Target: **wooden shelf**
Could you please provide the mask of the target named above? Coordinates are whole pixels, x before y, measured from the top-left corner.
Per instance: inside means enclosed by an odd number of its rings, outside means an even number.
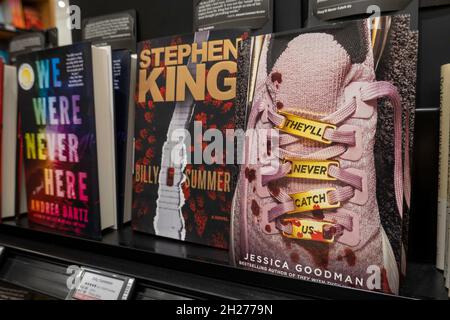
[[[56,5],[55,0],[22,0],[23,5],[29,5],[34,7],[40,11],[41,17],[43,21],[44,27],[44,29],[48,29],[53,28],[57,25],[56,24],[55,9]]]
[[[55,0],[22,0],[23,5],[28,5],[34,7],[40,11],[44,26],[44,29],[48,29],[56,27],[55,6]],[[29,32],[34,30],[29,30],[21,29],[11,25],[0,24],[0,41],[9,41],[15,36],[25,32]]]

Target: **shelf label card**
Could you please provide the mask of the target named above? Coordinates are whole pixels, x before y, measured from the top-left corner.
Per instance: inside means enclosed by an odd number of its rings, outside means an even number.
[[[260,30],[270,34],[273,30],[273,4],[272,0],[248,0],[244,1],[236,0],[196,0],[194,3],[194,27],[195,31],[204,31],[214,29],[246,28],[254,30]]]
[[[312,5],[313,11],[316,16],[322,20],[328,20],[346,17],[356,15],[366,14],[368,9],[378,7],[383,12],[393,12],[405,9],[412,1],[410,0],[352,0],[348,1],[336,0],[313,0]]]
[[[112,50],[125,49],[135,52],[136,50],[137,35],[136,18],[136,10],[128,10],[123,12],[107,15],[84,19],[82,23],[82,41],[89,41],[96,46],[111,46]]]
[[[78,279],[76,287],[70,292],[67,299],[70,300],[126,300],[130,297],[131,291],[134,286],[135,279],[91,269],[81,268],[79,274],[77,275]]]

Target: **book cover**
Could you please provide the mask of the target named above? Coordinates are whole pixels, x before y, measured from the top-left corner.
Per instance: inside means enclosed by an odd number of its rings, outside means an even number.
[[[248,42],[246,34],[239,31],[206,31],[188,35],[157,39],[141,42],[138,47],[138,74],[135,139],[135,162],[133,204],[133,226],[134,230],[180,240],[226,249],[229,245],[231,203],[233,198],[238,170],[236,152],[235,132],[244,128],[246,115],[244,97],[238,98],[238,88],[246,88],[237,84],[239,71],[246,59],[238,54]]]
[[[412,16],[407,14],[402,14],[378,18],[372,21],[378,28],[373,39],[374,53],[376,60],[376,76],[378,81],[388,81],[396,87],[401,97],[402,107],[402,153],[404,158],[403,169],[405,202],[402,215],[397,215],[398,209],[396,205],[395,176],[384,174],[388,172],[394,172],[398,162],[395,155],[398,150],[396,144],[393,128],[395,127],[397,114],[392,111],[392,103],[386,99],[380,99],[378,106],[378,120],[375,149],[375,159],[377,174],[377,196],[382,224],[393,250],[397,262],[400,266],[402,276],[406,276],[409,241],[409,231],[411,204],[411,169],[413,165],[413,160],[415,123],[419,33],[413,26],[414,24]],[[394,67],[401,60],[401,68]]]
[[[96,238],[101,236],[99,189],[97,159],[97,145],[95,121],[92,51],[90,44],[83,43],[69,46],[21,55],[18,59],[19,107],[21,118],[21,135],[22,133],[29,221],[68,234]]]
[[[414,55],[409,56],[406,64],[403,56],[389,54],[405,36],[398,31],[399,25],[408,24],[408,18],[383,17],[378,21],[380,28],[374,28],[370,20],[343,22],[297,32],[267,35],[259,47],[256,75],[252,86],[255,92],[248,123],[245,156],[233,205],[232,222],[232,259],[237,267],[313,282],[395,294],[399,292],[402,264],[403,221],[409,200],[409,166],[411,122],[409,95],[415,83]],[[378,65],[402,69],[395,72],[390,69],[377,70]],[[391,142],[380,146],[379,141],[389,138]],[[399,80],[397,73],[408,76]],[[380,196],[390,190],[384,198]]]
[[[116,142],[116,158],[117,164],[116,168],[117,172],[117,199],[118,203],[117,208],[119,215],[119,226],[123,221],[124,202],[125,192],[126,168],[127,150],[128,116],[130,93],[131,54],[129,50],[115,50],[112,54],[114,84],[114,106]]]

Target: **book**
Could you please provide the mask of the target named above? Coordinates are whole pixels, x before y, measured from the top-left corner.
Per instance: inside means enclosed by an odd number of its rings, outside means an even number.
[[[9,52],[6,50],[0,50],[0,60],[5,64],[7,64],[9,61]]]
[[[136,55],[132,55],[129,50],[114,50],[112,54],[114,85],[114,105],[116,145],[117,191],[117,199],[118,221],[118,226],[131,221],[131,206],[132,186],[131,187],[133,163],[132,165],[134,129],[134,93],[136,85]]]
[[[398,115],[392,111],[391,103],[386,99],[380,100],[378,108],[378,129],[376,134],[375,155],[376,171],[380,173],[377,177],[377,198],[382,225],[391,246],[397,262],[400,266],[401,275],[405,277],[407,270],[407,260],[409,241],[409,226],[411,202],[411,169],[413,165],[413,159],[416,104],[416,92],[419,33],[414,27],[414,15],[402,15],[404,14],[378,18],[371,20],[372,25],[378,26],[377,32],[373,32],[373,48],[376,65],[376,77],[378,81],[387,81],[396,87],[401,96],[403,121],[402,126],[403,135],[402,148],[403,157],[402,166],[404,171],[403,176],[404,180],[403,187],[405,198],[405,203],[402,214],[398,214],[398,210],[395,178],[393,174],[387,175],[383,173],[394,172],[399,162],[395,155],[396,145],[394,133],[391,128]],[[405,61],[401,68],[392,67],[399,61]],[[404,41],[405,45],[400,45],[399,41]]]
[[[36,8],[31,6],[24,6],[23,8],[25,25],[26,29],[33,29],[42,30],[44,29],[44,25],[40,11]]]
[[[16,202],[16,197],[24,196],[24,190],[18,182],[17,184],[16,170],[24,164],[19,157],[17,151],[18,131],[17,127],[18,117],[18,108],[17,75],[16,67],[12,66],[4,66],[3,85],[0,90],[8,94],[3,94],[1,116],[2,122],[1,145],[1,164],[0,168],[1,172],[1,212],[0,216],[3,218],[11,218],[15,216],[17,212],[17,206],[19,210],[24,210],[24,201]]]
[[[446,220],[447,218],[448,198],[449,194],[448,190],[449,182],[449,174],[450,130],[450,64],[441,67],[441,96],[440,119],[440,138],[439,145],[440,154],[439,156],[438,199],[437,246],[437,256],[436,267],[440,270],[445,270],[446,241],[447,224]]]
[[[4,17],[4,23],[7,24],[11,25],[17,28],[22,28],[23,30],[26,26],[24,17],[24,13],[22,4],[22,0],[3,0],[2,5]]]
[[[403,266],[402,253],[404,218],[409,197],[409,178],[410,102],[406,97],[415,85],[414,53],[410,55],[406,64],[403,56],[389,54],[404,34],[397,32],[408,25],[409,17],[380,17],[380,30],[371,28],[370,20],[347,21],[301,31],[267,35],[254,41],[251,67],[254,66],[249,88],[250,108],[245,147],[245,157],[232,207],[232,220],[231,259],[236,267],[278,275],[294,279],[398,295]],[[392,193],[383,199],[378,195],[385,193],[388,188]],[[392,141],[381,146],[378,141],[386,139]],[[404,67],[396,71],[391,69],[399,64]],[[408,76],[398,81],[397,73]]]
[[[0,24],[5,24],[4,9],[2,4],[0,2]]]
[[[239,103],[240,88],[246,89],[238,84],[238,75],[247,59],[240,53],[249,41],[245,31],[229,31],[199,32],[194,34],[155,39],[142,42],[138,45],[138,69],[137,99],[135,121],[135,148],[132,225],[135,231],[226,249],[229,247],[230,219],[231,206],[238,171],[234,133],[245,127],[246,105]],[[229,162],[227,156],[233,157]]]
[[[47,230],[83,237],[99,239],[103,230],[117,225],[115,146],[113,100],[112,56],[110,47],[96,48],[85,42],[74,45],[24,54],[18,57],[19,108],[21,116],[21,133],[23,137],[23,149],[25,169],[28,211],[28,218],[31,224],[44,226]]]
[[[439,175],[438,179],[439,183],[439,190],[438,194],[439,198],[438,207],[437,256],[437,268],[444,271],[443,273],[446,287],[450,288],[450,254],[449,250],[450,246],[450,172],[449,168],[450,166],[450,95],[450,64],[446,64],[441,67],[441,101],[440,114],[441,118],[440,129],[440,140]],[[447,193],[447,197],[442,201],[441,196],[444,189]],[[444,209],[442,202],[444,202],[446,206]],[[446,186],[442,186],[445,182]]]

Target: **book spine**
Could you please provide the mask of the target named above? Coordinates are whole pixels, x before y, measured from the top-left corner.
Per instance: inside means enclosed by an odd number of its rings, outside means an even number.
[[[445,226],[445,233],[444,256],[444,276],[446,289],[450,287],[450,251],[449,253],[450,247],[450,168],[450,137],[448,143],[449,147],[449,153],[447,167],[448,172],[447,187],[447,206]],[[446,106],[447,110],[450,110],[450,63],[442,67],[442,78],[441,99]],[[450,115],[447,124],[450,128]],[[450,111],[447,112],[450,113]]]
[[[448,191],[449,153],[450,131],[450,64],[442,66],[441,71],[441,96],[440,119],[440,146],[439,169],[438,210],[437,250],[437,260],[436,265],[439,270],[444,270],[445,266],[446,237],[447,223],[447,215]]]

